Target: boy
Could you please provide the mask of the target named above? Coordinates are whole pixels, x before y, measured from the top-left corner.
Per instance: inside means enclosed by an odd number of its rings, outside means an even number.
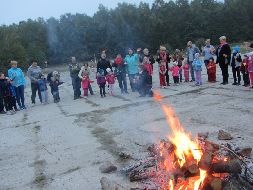
[[[42,74],[41,73],[39,80],[38,78],[38,83],[39,89],[41,93],[42,100],[42,104],[48,104],[48,95],[47,86],[47,82],[45,76]]]

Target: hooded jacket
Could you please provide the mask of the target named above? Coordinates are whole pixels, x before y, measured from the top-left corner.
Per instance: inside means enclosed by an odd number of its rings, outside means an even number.
[[[127,62],[128,75],[129,74],[137,74],[139,71],[138,64],[139,66],[139,56],[138,54],[134,54],[132,55],[127,55],[125,58],[125,62]]]
[[[195,46],[197,45],[193,44],[192,47],[188,47],[187,50],[187,61],[190,62],[194,61],[195,57],[195,54],[200,52],[199,48]]]
[[[12,68],[8,70],[8,76],[12,81],[12,85],[16,87],[17,87],[24,85],[25,87],[26,81],[24,75],[21,69],[19,68]]]
[[[112,70],[112,67],[110,63],[107,59],[103,59],[101,58],[98,63],[97,66],[97,71],[98,73],[101,68],[103,70],[105,75],[107,74],[107,73],[106,69],[109,68]]]
[[[198,58],[194,59],[193,64],[195,72],[196,71],[202,71],[202,65],[203,63],[199,58],[197,59]]]

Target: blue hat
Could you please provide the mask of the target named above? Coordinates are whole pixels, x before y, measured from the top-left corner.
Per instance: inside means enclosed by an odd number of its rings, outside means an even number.
[[[235,45],[237,46],[233,47],[233,49],[235,52],[239,52],[240,50],[240,46],[239,45]]]
[[[104,70],[103,69],[99,69],[99,71],[98,71],[100,75],[104,75]]]

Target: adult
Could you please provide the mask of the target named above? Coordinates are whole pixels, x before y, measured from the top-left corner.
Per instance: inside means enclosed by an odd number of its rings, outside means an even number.
[[[79,75],[80,69],[81,69],[79,64],[77,62],[75,57],[71,57],[71,62],[69,64],[69,68],[70,76],[72,80],[72,84],[74,93],[74,100],[79,99],[81,96],[81,89],[80,91],[81,85],[81,81],[78,75]]]
[[[82,79],[85,74],[89,76],[90,78],[91,72],[92,74],[91,68],[90,68],[88,63],[85,63],[81,68],[81,70],[80,70],[78,75],[81,80],[82,80]],[[88,88],[90,92],[91,95],[94,95],[93,90],[90,83],[89,82]]]
[[[131,89],[134,93],[137,90],[134,84],[134,81],[139,72],[139,57],[138,52],[140,52],[140,49],[137,50],[137,53],[134,53],[133,49],[129,48],[128,50],[128,54],[127,56],[126,54],[125,61],[127,64],[128,75],[130,82]]]
[[[242,62],[242,58],[240,52],[240,46],[235,46],[234,48],[233,46],[233,51],[231,60],[231,64],[233,75],[234,83],[231,85],[239,85],[241,84],[240,81],[241,83],[240,67]]]
[[[187,60],[190,67],[191,79],[192,79],[191,82],[195,81],[194,71],[193,64],[192,64],[195,58],[195,54],[200,52],[198,47],[194,44],[193,45],[192,41],[189,41],[187,44]]]
[[[121,94],[125,94],[124,93],[128,94],[127,87],[126,74],[127,70],[127,66],[124,61],[121,55],[122,54],[118,54],[115,60],[114,61],[113,67],[115,68],[115,73],[117,77],[118,83],[119,81],[119,86],[121,90]]]
[[[170,86],[169,81],[169,67],[168,63],[170,62],[170,58],[168,53],[166,51],[166,47],[162,46],[160,46],[160,48],[158,52],[157,61],[160,65],[163,60],[166,64],[166,74],[165,72],[166,82],[167,86]]]
[[[207,69],[207,66],[209,62],[209,61],[212,57],[213,59],[215,54],[215,49],[213,45],[211,45],[211,40],[209,39],[208,38],[205,42],[205,46],[203,47],[203,51],[202,51],[204,58],[204,62]]]
[[[220,45],[217,50],[216,53],[217,57],[217,61],[216,61],[219,65],[222,71],[223,81],[221,84],[223,85],[227,85],[228,83],[229,74],[228,73],[228,66],[230,62],[231,56],[231,49],[229,45],[225,36],[221,36],[219,39],[220,41]]]
[[[104,51],[102,51],[100,60],[98,62],[97,67],[97,71],[98,73],[101,68],[103,70],[105,75],[107,74],[107,73],[106,69],[109,68],[112,70],[112,67],[109,60],[107,59],[106,52]]]
[[[26,83],[26,81],[23,72],[19,67],[18,69],[18,62],[14,60],[10,61],[11,67],[8,71],[8,76],[12,81],[12,86],[14,87],[16,95],[16,100],[20,110],[26,109],[25,103],[24,92],[25,87]],[[15,111],[17,111],[16,109]]]
[[[38,90],[38,95],[41,103],[42,103],[42,99],[41,94],[38,83],[38,80],[42,74],[42,70],[38,65],[36,60],[32,60],[32,64],[31,65],[28,69],[27,74],[29,78],[31,81],[31,87],[32,93],[31,98],[32,104],[35,104],[36,94]]]

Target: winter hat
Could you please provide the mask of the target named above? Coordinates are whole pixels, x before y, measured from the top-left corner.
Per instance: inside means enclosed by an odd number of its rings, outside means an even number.
[[[106,70],[108,73],[112,71],[110,70],[112,69],[108,68]]]
[[[74,64],[76,63],[76,57],[71,57],[71,63]]]
[[[198,54],[197,52],[195,55],[195,58],[199,58],[200,56],[199,52]]]
[[[233,47],[233,49],[235,52],[239,52],[240,50],[240,46],[239,45],[235,45],[237,46]]]

